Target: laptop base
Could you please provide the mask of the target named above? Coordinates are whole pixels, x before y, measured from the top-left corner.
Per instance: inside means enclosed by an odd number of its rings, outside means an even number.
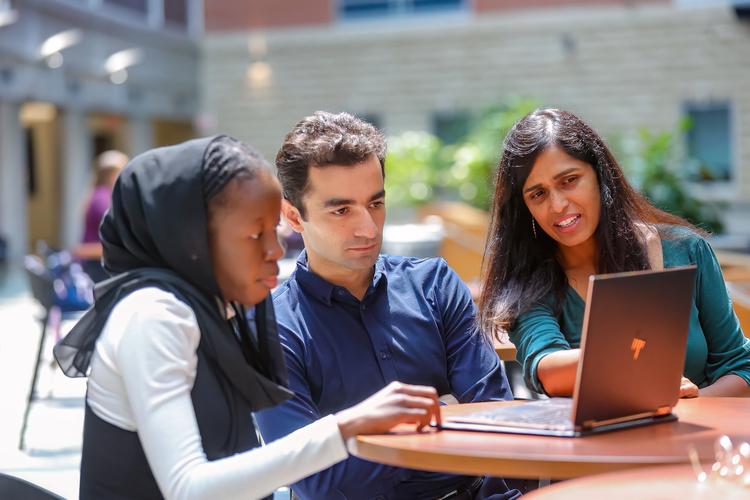
[[[454,421],[446,420],[441,425],[436,427],[441,430],[473,431],[517,434],[551,436],[556,437],[577,437],[594,435],[633,427],[677,421],[677,415],[671,414],[645,417],[583,429],[552,429],[521,427],[497,424],[475,423],[464,421]]]

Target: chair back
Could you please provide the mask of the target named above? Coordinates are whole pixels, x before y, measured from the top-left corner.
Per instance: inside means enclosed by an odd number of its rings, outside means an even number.
[[[64,498],[41,487],[14,476],[0,473],[0,498],[10,500],[64,500]]]
[[[26,255],[24,259],[24,266],[29,282],[33,297],[47,310],[51,309],[55,304],[54,281],[44,262],[38,257],[34,255]]]
[[[750,338],[750,282],[727,282],[727,287],[730,293],[732,299],[734,310],[738,317],[741,329],[742,329],[745,336]]]

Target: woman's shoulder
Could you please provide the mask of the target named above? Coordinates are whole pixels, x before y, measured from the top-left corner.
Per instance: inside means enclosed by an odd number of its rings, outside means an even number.
[[[172,293],[157,287],[145,287],[136,290],[126,296],[115,305],[102,334],[118,345],[125,332],[132,337],[151,336],[151,341],[156,341],[158,337],[171,337],[173,333],[181,332],[175,336],[185,338],[182,332],[191,333],[187,337],[191,343],[197,343],[200,335],[195,314],[191,307]]]
[[[663,224],[658,226],[659,234],[661,238],[662,242],[664,257],[675,264],[673,265],[694,263],[710,246],[706,239],[689,227]]]
[[[150,315],[155,314],[162,315],[175,315],[183,317],[194,314],[190,306],[171,292],[155,286],[148,286],[136,290],[130,293],[119,301],[114,307],[113,314],[117,311],[125,311],[134,312]]]

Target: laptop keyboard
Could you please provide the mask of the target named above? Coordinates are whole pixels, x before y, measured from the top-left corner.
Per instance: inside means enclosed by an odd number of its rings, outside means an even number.
[[[557,430],[568,430],[573,428],[572,419],[572,400],[565,398],[553,398],[543,400],[477,412],[455,417],[450,420],[458,421],[515,427],[521,427]]]

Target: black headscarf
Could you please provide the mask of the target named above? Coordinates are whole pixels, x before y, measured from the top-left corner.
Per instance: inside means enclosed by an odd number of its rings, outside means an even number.
[[[234,304],[235,312],[240,316],[238,335],[224,316],[217,300],[221,295],[212,267],[209,253],[207,215],[204,187],[208,182],[211,192],[216,193],[217,175],[226,177],[219,183],[225,185],[232,176],[226,174],[226,165],[233,162],[222,161],[215,153],[217,143],[236,140],[223,136],[193,140],[179,145],[152,150],[133,159],[120,175],[113,190],[111,206],[99,228],[104,251],[104,267],[114,276],[95,287],[95,304],[54,348],[54,355],[67,376],[86,376],[96,342],[114,306],[128,294],[141,288],[155,286],[173,293],[191,307],[196,316],[201,334],[198,350],[198,372],[192,395],[200,425],[200,400],[221,397],[217,394],[195,394],[201,388],[218,384],[232,412],[238,415],[247,410],[255,411],[278,404],[289,398],[286,370],[278,337],[271,299],[267,298],[255,307],[256,342],[252,341],[244,307]],[[205,367],[212,369],[212,384],[201,383],[201,370]]]

